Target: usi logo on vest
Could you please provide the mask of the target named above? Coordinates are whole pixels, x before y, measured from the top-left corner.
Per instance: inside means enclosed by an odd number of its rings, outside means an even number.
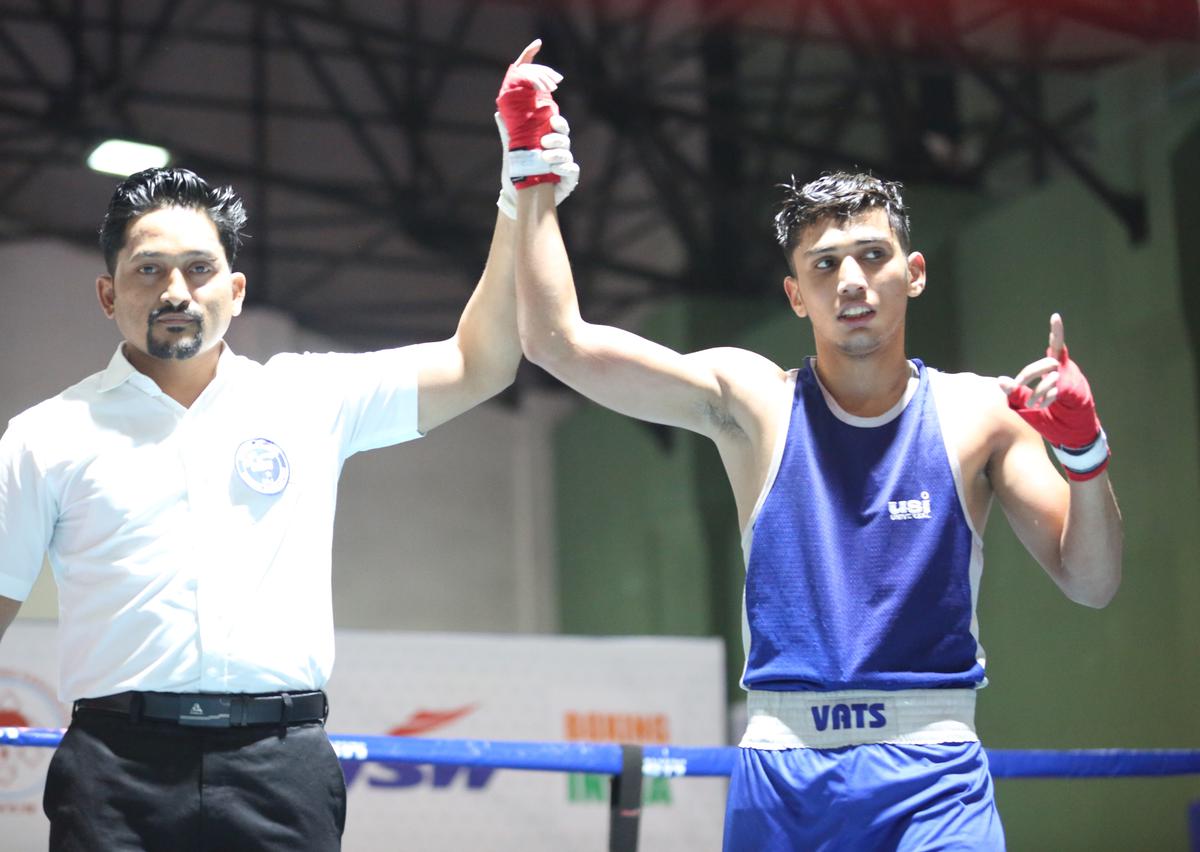
[[[896,500],[888,500],[888,507],[890,519],[896,521],[915,519],[931,519],[931,512],[930,495],[928,491],[921,491],[920,499]]]

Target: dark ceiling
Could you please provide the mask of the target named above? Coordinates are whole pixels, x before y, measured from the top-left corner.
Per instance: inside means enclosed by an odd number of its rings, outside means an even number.
[[[252,300],[288,311],[307,327],[365,347],[447,336],[479,272],[494,216],[500,152],[490,113],[504,67],[535,34],[546,41],[541,59],[565,73],[559,99],[584,176],[564,220],[588,317],[609,320],[649,297],[683,291],[750,295],[776,286],[779,263],[768,228],[775,182],[849,164],[906,181],[1001,195],[1064,172],[1079,180],[1139,238],[1145,227],[1140,199],[1120,193],[1094,170],[1090,75],[1166,41],[1196,43],[1198,5],[1192,0],[900,0],[507,2],[500,0],[0,0],[0,239],[51,235],[89,246],[116,179],[87,171],[82,160],[96,141],[113,135],[160,144],[211,181],[232,183],[247,198],[251,237],[238,264],[250,276]]]

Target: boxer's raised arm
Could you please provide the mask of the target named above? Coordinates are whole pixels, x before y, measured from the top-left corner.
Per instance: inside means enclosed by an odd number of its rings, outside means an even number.
[[[522,345],[527,357],[571,387],[600,404],[624,414],[652,422],[683,427],[713,437],[730,430],[746,428],[743,396],[780,378],[782,370],[766,358],[740,349],[718,349],[682,354],[622,329],[588,323],[581,317],[568,258],[559,227],[551,190],[543,186],[519,192],[517,253],[518,311]]]

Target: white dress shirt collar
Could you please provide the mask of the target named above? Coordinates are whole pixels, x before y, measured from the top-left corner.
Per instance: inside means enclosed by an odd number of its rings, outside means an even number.
[[[124,354],[124,342],[118,346],[107,367],[101,374],[97,392],[105,393],[131,380],[141,389],[155,396],[165,395],[154,380],[137,370]],[[217,365],[216,375],[220,376],[237,357],[227,343],[222,341],[222,348]]]

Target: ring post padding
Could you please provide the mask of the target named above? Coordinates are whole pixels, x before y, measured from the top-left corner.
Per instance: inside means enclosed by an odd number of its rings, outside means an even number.
[[[611,783],[609,844],[609,852],[637,852],[642,800],[642,774],[643,760],[642,747],[635,745],[621,745],[621,772],[612,776]]]

